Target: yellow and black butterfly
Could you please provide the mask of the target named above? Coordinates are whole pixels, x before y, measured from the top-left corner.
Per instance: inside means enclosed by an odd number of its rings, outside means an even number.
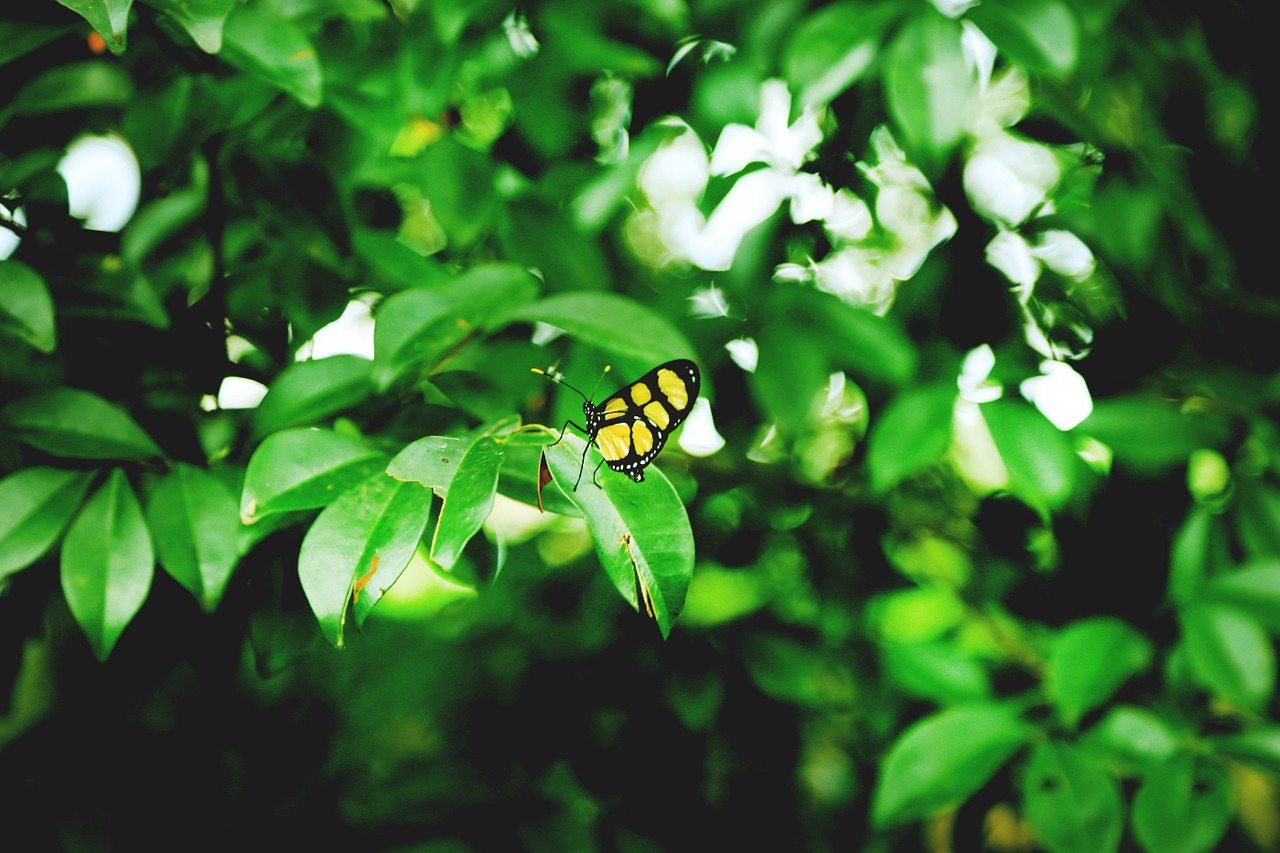
[[[580,482],[585,465],[586,454],[592,444],[598,446],[603,458],[593,471],[593,483],[601,463],[627,475],[636,482],[644,481],[644,470],[662,450],[669,436],[687,417],[699,392],[701,379],[697,366],[691,360],[679,359],[662,364],[615,392],[599,404],[595,404],[581,391],[568,383],[558,373],[534,370],[578,393],[584,398],[583,410],[586,421],[585,427],[568,420],[562,429],[561,438],[568,426],[573,425],[588,435],[574,492]]]

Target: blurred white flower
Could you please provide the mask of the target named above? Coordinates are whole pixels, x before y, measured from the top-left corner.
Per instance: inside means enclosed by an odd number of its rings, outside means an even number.
[[[989,493],[1005,487],[1008,482],[1008,473],[978,404],[959,396],[953,410],[952,433],[950,457],[955,468],[973,491],[980,495]]]
[[[1046,202],[1048,194],[1057,183],[1061,175],[1059,163],[1051,151],[1041,145],[1019,139],[1005,132],[997,132],[980,139],[974,147],[965,165],[963,180],[966,193],[975,210],[986,219],[1008,227],[1015,227],[1023,223],[1038,208]]]
[[[957,382],[960,398],[976,404],[994,401],[1002,396],[1003,391],[1001,383],[989,378],[995,363],[994,352],[987,343],[973,349],[965,356]]]
[[[1064,230],[1049,230],[1042,233],[1036,243],[1031,249],[1032,255],[1054,271],[1064,276],[1078,281],[1086,279],[1092,275],[1096,267],[1095,257],[1087,245],[1072,233]]]
[[[703,319],[728,316],[729,310],[723,291],[717,285],[713,284],[707,287],[700,288],[691,296],[687,298],[690,303],[689,314],[696,318]]]
[[[837,296],[851,304],[855,304],[882,315],[891,307],[896,290],[896,278],[885,267],[883,261],[890,256],[878,250],[856,246],[848,246],[829,254],[824,259],[813,266],[813,280],[819,289]]]
[[[267,387],[261,383],[244,377],[234,376],[226,376],[222,382],[216,400],[216,407],[222,409],[241,409],[256,408],[267,393]]]
[[[822,139],[817,113],[810,107],[806,107],[794,123],[789,123],[791,96],[784,81],[768,80],[761,87],[761,112],[753,129],[739,124],[730,124],[723,129],[711,158],[711,173],[717,175],[733,175],[754,162],[763,162],[784,178],[793,174],[812,156],[812,150]]]
[[[706,398],[698,398],[695,403],[683,427],[678,443],[682,450],[692,456],[699,457],[710,456],[724,447],[725,441],[715,428],[710,404]]]
[[[333,355],[350,354],[370,360],[374,359],[374,320],[371,313],[371,298],[365,297],[351,300],[340,317],[319,329],[310,340],[304,343],[297,352],[296,360],[300,361],[325,358]]]
[[[1032,253],[1030,246],[1022,236],[1016,232],[1002,230],[989,242],[985,253],[986,261],[1002,273],[1014,284],[1020,304],[1026,305],[1030,298],[1040,273],[1039,263]]]
[[[0,260],[10,257],[22,240],[15,232],[4,226],[0,226]],[[26,220],[24,211],[19,207],[11,211],[5,204],[0,204],[0,220],[10,221],[25,228]]]
[[[637,181],[652,206],[660,210],[674,202],[693,202],[700,198],[706,187],[709,175],[709,162],[703,143],[694,131],[676,118],[665,123],[681,130],[665,142],[641,165]]]
[[[1070,430],[1089,416],[1093,408],[1091,396],[1084,378],[1070,365],[1059,361],[1045,361],[1040,364],[1041,376],[1026,379],[1020,385],[1020,393],[1060,430]]]
[[[831,213],[825,218],[825,228],[829,235],[848,241],[856,241],[864,239],[870,234],[873,222],[869,206],[860,198],[847,189],[842,189],[834,194]]]
[[[758,363],[758,348],[754,339],[746,337],[733,340],[724,345],[731,358],[740,368],[749,373],[754,373]]]
[[[989,84],[997,52],[995,45],[972,21],[966,20],[961,22],[962,31],[961,45],[966,64],[974,73],[978,83],[979,97],[984,93]],[[960,7],[955,17],[974,3],[968,2],[953,4]]]
[[[74,216],[85,220],[85,229],[112,233],[121,230],[134,215],[140,195],[140,166],[131,148],[119,135],[109,134],[104,136],[83,136],[74,141],[67,149],[57,168],[67,187],[69,212]]]

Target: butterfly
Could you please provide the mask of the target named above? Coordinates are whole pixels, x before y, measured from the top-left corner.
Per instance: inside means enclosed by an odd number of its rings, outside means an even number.
[[[580,483],[588,450],[594,443],[599,449],[603,458],[593,471],[593,483],[600,466],[604,464],[638,482],[644,481],[644,470],[662,450],[669,436],[687,417],[699,393],[701,378],[696,363],[686,359],[678,359],[659,365],[597,404],[553,371],[533,370],[578,393],[584,399],[583,408],[586,427],[567,420],[556,443],[561,440],[568,426],[572,425],[586,434],[587,439],[574,492]]]

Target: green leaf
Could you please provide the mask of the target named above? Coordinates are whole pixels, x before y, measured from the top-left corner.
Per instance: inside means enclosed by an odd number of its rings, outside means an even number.
[[[742,650],[742,659],[753,681],[762,692],[774,698],[812,708],[830,707],[833,683],[831,666],[820,651],[786,636],[767,633],[752,633]]]
[[[1184,465],[1193,450],[1205,447],[1220,447],[1230,435],[1229,426],[1218,417],[1202,413],[1183,412],[1160,401],[1134,396],[1096,402],[1092,413],[1077,429],[1109,446],[1118,461],[1140,473],[1155,473],[1170,467]]]
[[[372,362],[354,355],[336,355],[327,358],[298,362],[289,366],[278,375],[254,413],[254,435],[259,438],[285,428],[315,423],[357,405],[372,393]]]
[[[1253,619],[1233,607],[1221,604],[1195,601],[1181,607],[1179,614],[1186,649],[1196,681],[1246,710],[1260,711],[1271,698],[1275,688],[1276,670],[1275,652],[1263,628]]]
[[[1239,490],[1235,516],[1237,531],[1247,557],[1256,558],[1269,556],[1280,557],[1280,490],[1263,483],[1256,478],[1241,478],[1238,482]]]
[[[357,440],[328,430],[312,429],[296,429],[273,433],[257,448],[248,465],[240,505],[240,518],[246,524],[251,524],[267,514],[326,506],[349,487],[366,478],[383,465],[385,458],[381,452]]]
[[[506,256],[539,270],[541,277],[557,290],[597,290],[607,286],[610,276],[609,263],[595,235],[583,233],[569,218],[554,207],[522,201],[503,205],[502,240]]]
[[[832,369],[847,370],[860,381],[877,380],[899,385],[914,377],[918,358],[915,343],[893,322],[824,292],[802,287],[776,288],[767,305],[770,322],[781,324],[792,341],[809,336],[823,348]]]
[[[548,448],[545,455],[557,486],[585,517],[601,564],[625,600],[638,610],[652,606],[652,613],[664,638],[668,635],[684,605],[694,566],[694,542],[685,506],[670,483],[654,465],[647,468],[645,481],[637,483],[620,473],[604,470],[599,477],[599,488],[584,475],[582,485],[574,492],[571,485],[577,478],[586,442],[572,434],[566,434],[558,445]],[[590,454],[586,464],[595,466],[598,454]]]
[[[802,106],[824,106],[862,78],[878,56],[888,30],[902,14],[904,6],[891,2],[870,4],[859,2],[841,2],[821,9],[806,18],[789,39],[783,57],[784,76]]]
[[[2,20],[0,24],[0,65],[4,65],[41,47],[65,34],[69,29],[67,25],[38,23],[30,21],[18,21]]]
[[[953,644],[944,642],[926,642],[922,643],[889,643],[882,646],[881,655],[886,674],[908,694],[946,704],[953,704],[991,699],[992,687],[987,670],[977,659],[956,649]]]
[[[873,490],[882,493],[911,475],[918,473],[939,462],[945,457],[951,442],[953,413],[957,392],[953,382],[908,389],[896,396],[878,418],[874,417],[868,443],[867,456]]]
[[[1230,605],[1248,615],[1273,632],[1280,633],[1280,560],[1272,558],[1252,563],[1236,571],[1219,574],[1209,581],[1202,594],[1202,600]]]
[[[1104,718],[1085,735],[1087,741],[1127,766],[1144,771],[1169,758],[1177,751],[1180,740],[1179,734],[1169,722],[1148,709],[1125,705],[1119,705],[1110,709]]]
[[[20,114],[36,115],[81,108],[122,107],[133,94],[133,85],[128,75],[117,66],[102,60],[89,60],[82,62],[56,66],[45,72],[23,87],[8,109]]]
[[[1168,595],[1174,602],[1186,602],[1198,596],[1206,577],[1212,574],[1218,565],[1230,561],[1229,546],[1226,529],[1221,517],[1206,506],[1195,504],[1174,536],[1170,556]]]
[[[228,14],[236,4],[236,0],[148,0],[149,4],[159,9],[171,17],[189,33],[196,45],[207,53],[216,54],[221,50],[224,21]]]
[[[1019,499],[1046,514],[1058,509],[1071,497],[1077,468],[1080,463],[1067,437],[1032,407],[1011,401],[998,400],[981,406],[981,411],[1009,475],[1008,488]]]
[[[322,98],[322,70],[315,49],[303,31],[287,19],[255,6],[236,5],[223,24],[221,56],[229,62],[293,96],[303,105],[313,108],[320,105]]]
[[[52,353],[56,344],[53,302],[45,283],[38,273],[23,263],[13,260],[0,260],[0,329],[44,353]]]
[[[33,467],[20,470],[0,480],[0,579],[29,565],[48,551],[57,540],[78,508],[92,478],[92,474],[42,467]]]
[[[494,263],[477,266],[443,283],[403,291],[388,298],[377,307],[375,315],[375,378],[380,388],[385,390],[409,368],[421,366],[430,372],[444,356],[469,338],[506,323],[498,317],[499,310],[527,303],[537,295],[537,282],[524,268],[508,263]]]
[[[147,597],[154,572],[153,548],[140,505],[122,469],[113,469],[105,482],[84,505],[68,531],[61,552],[61,578],[63,591],[72,614],[86,635],[99,661],[107,658],[122,633]]]
[[[886,105],[904,139],[905,146],[927,163],[940,164],[964,133],[966,116],[975,88],[974,75],[966,63],[961,45],[961,25],[930,9],[915,16],[904,25],[890,45],[883,75]]]
[[[466,438],[451,436],[428,436],[413,442],[398,453],[387,466],[386,472],[397,480],[416,482],[432,490],[437,496],[444,498],[464,454],[472,443]]]
[[[343,647],[348,605],[353,603],[358,626],[403,571],[418,545],[429,514],[431,492],[416,483],[399,482],[380,471],[346,491],[323,511],[304,537],[297,563],[303,590],[327,640],[336,647]]]
[[[1036,831],[1037,840],[1051,853],[1105,853],[1119,849],[1124,823],[1124,805],[1119,784],[1104,762],[1086,749],[1059,741],[1041,741],[1033,747],[1023,782],[1023,801],[1027,817]]]
[[[447,488],[431,548],[431,559],[446,570],[452,569],[465,546],[480,529],[492,510],[500,469],[504,460],[504,451],[492,437],[482,436],[463,449]]]
[[[1217,752],[1233,758],[1251,763],[1272,774],[1280,775],[1280,725],[1269,723],[1255,726],[1235,734],[1211,737],[1209,741]]]
[[[208,472],[187,464],[178,464],[151,492],[147,505],[148,519],[161,566],[197,599],[206,612],[212,612],[217,608],[228,580],[239,558],[237,546],[239,522],[235,500],[220,480]]]
[[[821,342],[814,336],[795,337],[789,328],[779,323],[768,323],[757,333],[758,366],[749,378],[751,390],[766,414],[790,438],[803,433],[811,423],[818,395],[828,384],[831,372]]]
[[[1127,679],[1149,667],[1153,656],[1153,645],[1147,638],[1118,619],[1099,617],[1073,623],[1060,634],[1053,646],[1049,659],[1048,689],[1065,723],[1074,728],[1084,714],[1108,700]]]
[[[615,293],[593,292],[573,292],[554,295],[503,313],[498,322],[543,322],[564,330],[579,341],[621,358],[627,358],[655,365],[676,358],[696,359],[696,353],[681,332],[664,316],[632,299]]]
[[[451,249],[460,250],[472,245],[492,227],[492,221],[497,205],[493,164],[490,158],[465,146],[451,136],[445,136],[427,149],[422,158],[422,190],[430,201],[431,211],[443,230]]]
[[[905,730],[889,749],[882,763],[873,798],[873,822],[876,827],[883,828],[924,818],[936,811],[962,802],[984,784],[1032,736],[1033,728],[1018,719],[1011,709],[995,705],[979,705],[948,710],[922,719]]]
[[[1001,52],[1029,70],[1064,80],[1073,73],[1078,62],[1081,36],[1079,23],[1073,10],[1059,0],[984,0],[965,12],[966,18],[976,24]]]
[[[1216,762],[1181,753],[1147,773],[1133,800],[1132,821],[1135,836],[1144,849],[1152,853],[1206,853],[1216,848],[1231,821],[1231,803],[1229,783],[1224,769]]]
[[[57,0],[60,4],[82,16],[97,31],[113,54],[118,55],[123,53],[127,44],[127,23],[132,0]]]
[[[0,410],[0,421],[20,440],[52,455],[72,458],[136,460],[162,456],[162,451],[123,409],[90,392],[64,387],[58,387],[32,393]]]

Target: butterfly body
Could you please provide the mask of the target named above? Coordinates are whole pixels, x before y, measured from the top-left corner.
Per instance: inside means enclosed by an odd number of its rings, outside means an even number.
[[[699,393],[701,380],[696,363],[686,359],[677,359],[657,366],[636,380],[627,384],[597,405],[584,397],[583,411],[586,423],[587,448],[594,443],[603,455],[602,463],[638,482],[645,480],[644,470],[662,450],[669,436],[687,417]],[[583,449],[583,469],[587,450]],[[557,377],[545,374],[558,381]]]

